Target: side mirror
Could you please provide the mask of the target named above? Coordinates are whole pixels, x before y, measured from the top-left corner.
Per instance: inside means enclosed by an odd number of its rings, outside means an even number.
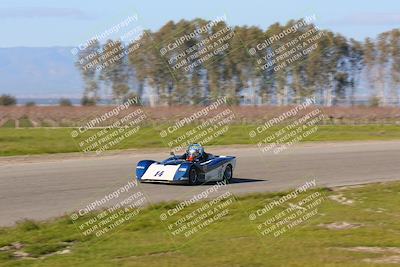
[[[171,156],[175,156],[175,154],[172,150],[170,153]]]

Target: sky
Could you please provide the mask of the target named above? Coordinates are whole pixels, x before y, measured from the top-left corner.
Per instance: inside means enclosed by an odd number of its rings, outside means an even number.
[[[240,25],[257,26],[264,30],[276,22],[285,23],[291,19],[297,19],[315,14],[316,18],[315,24],[324,29],[328,29],[358,40],[362,40],[366,37],[375,37],[380,33],[400,26],[400,0],[332,0],[328,1],[280,0],[276,1],[247,0],[243,1],[213,0],[192,1],[176,0],[163,1],[147,0],[143,1],[127,0],[106,1],[102,0],[52,0],[0,0],[0,47],[21,47],[78,46],[96,34],[101,33],[131,16],[138,15],[138,21],[134,21],[141,27],[155,31],[170,20],[177,21],[184,19],[190,20],[195,18],[212,19],[226,15],[227,23],[232,26]]]

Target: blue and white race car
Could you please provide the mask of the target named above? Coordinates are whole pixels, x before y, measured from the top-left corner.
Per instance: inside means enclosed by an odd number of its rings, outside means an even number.
[[[181,155],[177,155],[171,154],[172,156],[163,161],[159,162],[152,160],[143,160],[138,163],[136,169],[136,179],[140,182],[153,182],[176,183],[186,183],[193,185],[213,181],[225,181],[229,183],[233,177],[233,173],[236,163],[236,157],[232,156],[219,156],[206,153],[200,144],[194,144],[189,146],[185,154]]]

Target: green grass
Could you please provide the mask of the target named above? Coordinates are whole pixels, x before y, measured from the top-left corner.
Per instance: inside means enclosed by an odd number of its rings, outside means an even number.
[[[317,215],[277,237],[260,235],[255,224],[248,219],[248,214],[286,193],[257,194],[238,198],[229,207],[229,214],[208,226],[192,237],[186,239],[173,237],[168,231],[167,226],[160,223],[159,216],[177,203],[166,203],[144,209],[138,216],[99,238],[93,237],[83,237],[68,217],[59,218],[46,222],[23,221],[11,228],[0,228],[0,247],[17,242],[24,244],[22,251],[29,253],[33,257],[39,257],[66,248],[67,244],[71,244],[70,254],[49,256],[42,259],[16,259],[10,251],[0,251],[0,266],[161,266],[395,266],[367,263],[364,259],[375,259],[393,254],[354,252],[343,250],[343,248],[362,247],[400,247],[400,227],[399,220],[400,182],[392,182],[338,190],[318,189],[326,198],[319,207]],[[362,224],[359,228],[340,230],[331,230],[320,226],[335,222],[345,222]],[[351,205],[344,205],[327,197],[339,194],[354,201]],[[188,214],[206,203],[199,202],[186,208],[183,212]]]
[[[0,128],[0,156],[1,156],[70,152],[76,152],[81,151],[76,140],[71,137],[72,128],[26,128],[20,129]],[[342,141],[365,140],[391,140],[400,139],[400,126],[392,125],[360,125],[352,126],[348,125],[326,126],[320,126],[317,132],[302,140],[305,141]],[[158,147],[167,147],[168,140],[161,138],[157,129],[162,129],[166,127],[160,126],[143,126],[139,132],[127,138],[117,145],[111,149],[145,148]],[[248,133],[256,127],[255,125],[230,125],[227,132],[211,141],[207,145],[255,144],[255,140],[250,139]],[[194,126],[186,126],[174,133],[174,137],[184,134]],[[266,137],[269,134],[280,129],[279,127],[272,127],[262,135]],[[91,130],[83,135],[87,137],[94,134],[100,130]]]

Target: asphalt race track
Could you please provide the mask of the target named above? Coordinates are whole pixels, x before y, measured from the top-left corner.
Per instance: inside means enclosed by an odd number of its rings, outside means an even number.
[[[0,226],[12,225],[16,221],[24,218],[37,219],[44,219],[71,213],[108,194],[123,186],[133,177],[136,164],[140,159],[153,159],[160,160],[167,157],[169,150],[163,151],[127,151],[99,156],[83,156],[79,154],[0,158]],[[316,143],[300,144],[279,154],[263,154],[254,146],[240,146],[209,148],[208,153],[238,156],[238,160],[233,183],[221,189],[237,194],[272,191],[294,188],[308,181],[315,179],[318,186],[330,186],[356,184],[400,179],[400,141],[368,141],[370,142]],[[183,185],[149,184],[139,184],[135,190],[139,190],[145,194],[149,204],[162,201],[187,199],[195,194],[205,190],[213,184],[191,187]]]

